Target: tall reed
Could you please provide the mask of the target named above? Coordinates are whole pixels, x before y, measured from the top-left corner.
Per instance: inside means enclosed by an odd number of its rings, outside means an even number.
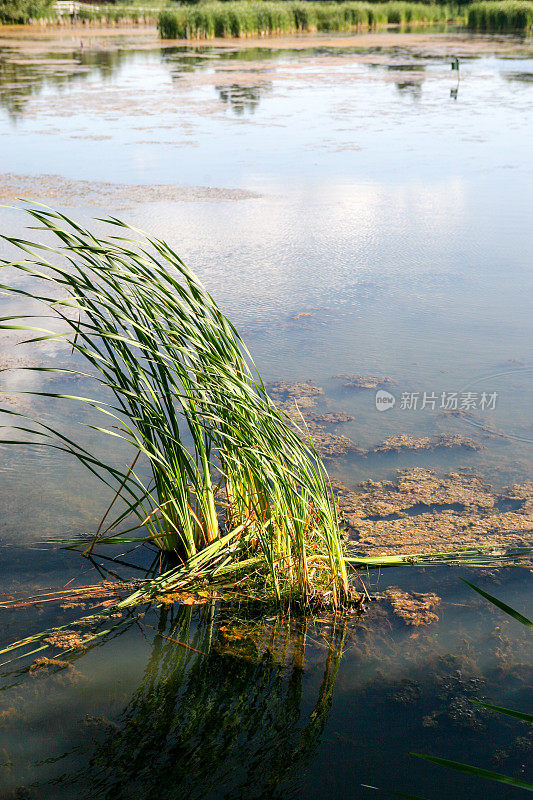
[[[237,0],[237,2],[208,2],[193,6],[187,5],[164,9],[159,13],[158,28],[162,39],[206,39],[232,37],[261,36],[303,32],[330,31],[352,31],[390,24],[425,23],[442,22],[458,17],[458,13],[445,5],[405,2],[368,3],[362,2],[300,2],[296,0],[253,2],[246,0]]]
[[[483,2],[474,2],[468,7],[467,16],[468,27],[474,30],[501,32],[526,31],[533,27],[533,3],[529,0],[505,0],[501,3],[497,0],[487,0]]]
[[[37,421],[31,427],[18,411],[3,409],[13,420],[13,425],[38,444],[69,452],[122,496],[125,507],[101,534],[108,541],[115,541],[117,527],[133,516],[144,537],[186,563],[185,573],[207,576],[248,567],[265,591],[305,602],[316,593],[328,595],[336,605],[349,592],[336,511],[325,471],[311,444],[305,444],[272,403],[239,335],[200,282],[165,241],[148,238],[142,241],[128,236],[128,226],[116,219],[107,220],[116,234],[101,239],[59,213],[29,207],[28,212],[42,230],[59,239],[59,247],[3,237],[28,255],[22,262],[1,262],[31,276],[42,288],[34,290],[2,286],[10,292],[37,299],[63,322],[68,345],[92,367],[92,378],[109,396],[107,401],[47,392],[46,397],[76,400],[101,412],[108,421],[94,429],[125,441],[150,465],[151,482],[145,483],[135,463],[121,470],[89,453],[80,444]],[[27,315],[0,318],[0,328],[36,331],[30,342],[59,337],[55,332],[26,324]]]

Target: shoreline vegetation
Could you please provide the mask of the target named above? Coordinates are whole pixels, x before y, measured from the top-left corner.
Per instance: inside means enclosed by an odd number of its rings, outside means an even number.
[[[347,0],[336,2],[308,0],[216,0],[212,2],[172,3],[162,6],[149,0],[140,7],[125,3],[94,5],[82,2],[65,3],[56,6],[51,0],[0,0],[0,26],[31,24],[50,26],[84,25],[88,26],[157,25],[161,40],[211,40],[217,38],[246,38],[307,33],[361,32],[391,26],[417,26],[439,24],[455,24],[475,32],[524,33],[533,29],[533,0],[483,0],[471,3],[447,4],[389,0],[385,2],[354,2]]]
[[[482,32],[498,32],[507,33],[519,31],[524,32],[533,30],[533,3],[529,0],[484,0],[480,2],[475,2],[467,7],[467,25],[470,30]]]
[[[158,21],[158,29],[162,39],[199,39],[234,38],[320,32],[356,32],[389,25],[405,25],[455,22],[464,20],[464,14],[455,6],[395,1],[382,3],[344,2],[340,3],[284,0],[277,2],[266,0],[259,2],[244,0],[233,2],[211,2],[162,9]]]

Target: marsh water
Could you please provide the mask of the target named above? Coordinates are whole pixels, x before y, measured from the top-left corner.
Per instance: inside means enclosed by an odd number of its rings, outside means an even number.
[[[393,479],[397,470],[420,466],[443,472],[468,470],[499,488],[531,479],[532,425],[531,307],[533,55],[530,39],[480,37],[453,31],[305,37],[196,46],[159,43],[153,30],[26,31],[0,28],[0,203],[0,233],[26,236],[24,212],[7,207],[22,197],[56,206],[82,222],[111,213],[171,243],[204,282],[238,327],[266,381],[308,381],[324,390],[317,400],[321,411],[343,412],[354,418],[329,430],[349,437],[367,452],[329,458],[328,471],[352,489],[359,481]],[[388,798],[395,791],[437,798],[512,796],[514,791],[425,763],[411,752],[439,755],[527,779],[532,742],[525,724],[475,708],[472,698],[524,709],[531,686],[531,651],[522,626],[488,606],[459,580],[465,576],[527,613],[530,572],[526,569],[408,569],[369,574],[365,579],[378,598],[361,619],[281,620],[218,604],[153,610],[79,658],[27,672],[30,661],[5,665],[0,696],[0,797],[34,798]],[[104,488],[59,453],[1,444],[0,531],[2,591],[12,596],[102,580],[95,566],[50,544],[57,538],[94,532],[111,498]],[[41,390],[83,394],[84,382],[23,372],[20,366],[72,366],[72,355],[57,341],[30,348],[6,331],[0,337],[3,405],[86,441],[96,451],[110,446],[79,423],[96,421],[84,410],[17,392]],[[51,605],[1,611],[3,642],[75,618],[87,608]],[[391,586],[439,597],[433,616],[414,625],[396,613],[384,593]],[[432,437],[450,433],[465,435],[476,447],[373,451],[391,436]],[[377,410],[375,390],[352,386],[345,375],[387,377],[384,387],[396,399],[393,409]],[[36,311],[30,302],[1,296],[2,315]],[[124,464],[131,454],[117,449],[109,456]],[[443,402],[458,397],[458,415]]]

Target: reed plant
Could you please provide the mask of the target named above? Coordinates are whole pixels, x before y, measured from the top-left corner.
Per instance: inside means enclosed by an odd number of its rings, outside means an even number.
[[[368,3],[362,2],[301,2],[290,0],[284,2],[239,0],[235,2],[208,2],[192,6],[186,5],[165,8],[159,13],[158,28],[162,39],[204,39],[234,37],[261,36],[305,32],[328,31],[350,32],[382,25],[444,22],[460,18],[457,11],[445,5],[405,2]]]
[[[64,333],[30,325],[28,315],[0,318],[0,328],[32,331],[30,342],[62,337],[93,371],[39,367],[38,371],[61,371],[92,380],[107,399],[42,392],[46,397],[80,402],[103,415],[104,423],[92,427],[115,442],[117,437],[132,446],[133,462],[122,469],[93,455],[78,442],[12,409],[2,409],[27,443],[56,448],[74,456],[121,497],[122,509],[99,533],[98,542],[113,543],[133,534],[177,558],[178,565],[162,578],[165,587],[243,572],[252,574],[263,594],[307,604],[317,594],[338,606],[348,594],[348,580],[336,510],[325,470],[310,441],[304,442],[271,401],[238,333],[194,274],[164,240],[132,237],[130,228],[114,217],[107,221],[114,233],[101,239],[63,215],[40,207],[27,209],[38,228],[59,241],[58,245],[3,237],[27,255],[21,262],[0,262],[29,276],[39,288],[1,286],[7,292],[35,299],[62,322]],[[147,463],[151,480],[143,479],[138,459]],[[80,545],[90,551],[97,540]]]
[[[89,555],[95,547],[133,542],[155,546],[172,561],[157,577],[149,576],[109,610],[124,610],[156,601],[170,592],[189,592],[209,585],[233,589],[259,600],[306,607],[318,603],[339,608],[353,598],[364,599],[349,588],[348,570],[435,564],[489,565],[514,562],[525,553],[493,557],[482,549],[415,555],[362,556],[344,541],[328,476],[304,426],[296,429],[270,399],[242,339],[202,284],[165,241],[144,236],[116,218],[100,219],[112,229],[108,236],[97,236],[62,214],[43,207],[28,207],[28,214],[47,238],[46,243],[4,236],[5,241],[26,254],[22,261],[0,261],[1,268],[18,271],[25,280],[19,286],[0,284],[5,293],[39,302],[62,325],[62,331],[34,325],[35,312],[0,317],[0,329],[30,333],[29,343],[63,338],[76,356],[72,369],[42,366],[21,368],[39,373],[62,373],[95,384],[95,392],[75,396],[49,391],[28,392],[55,401],[77,402],[102,416],[102,423],[92,422],[87,426],[112,442],[127,444],[132,459],[120,468],[112,451],[105,459],[42,420],[32,420],[12,406],[0,409],[10,429],[0,442],[52,448],[75,458],[108,486],[112,501],[96,533],[68,543]],[[0,651],[6,652],[42,641],[45,631]]]
[[[529,0],[504,0],[500,2],[496,0],[487,0],[482,2],[474,2],[467,8],[467,21],[468,27],[474,30],[492,32],[523,32],[531,29],[533,25],[533,3]]]
[[[120,4],[121,5],[111,5],[107,4],[94,7],[86,4],[79,6],[75,14],[67,22],[79,23],[87,25],[119,25],[156,24],[158,15],[158,9],[151,9]],[[59,22],[66,21],[62,17]]]

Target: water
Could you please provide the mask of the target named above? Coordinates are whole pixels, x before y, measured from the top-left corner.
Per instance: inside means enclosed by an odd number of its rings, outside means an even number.
[[[171,242],[200,276],[244,335],[266,380],[310,380],[322,388],[321,409],[348,412],[355,420],[332,428],[369,450],[388,437],[462,433],[483,446],[474,452],[458,449],[344,456],[329,462],[330,471],[349,485],[368,478],[392,478],[398,468],[471,469],[498,488],[531,477],[531,167],[530,144],[533,61],[529,41],[425,33],[289,39],[282,47],[265,41],[256,47],[160,47],[153,32],[66,32],[23,37],[19,32],[0,35],[0,201],[10,203],[20,195],[59,206],[83,221],[110,212]],[[225,607],[180,611],[175,624],[153,612],[113,640],[91,651],[58,675],[9,673],[0,704],[3,797],[205,797],[386,798],[388,789],[434,797],[511,797],[511,790],[467,778],[411,757],[412,750],[465,761],[525,778],[528,741],[523,723],[472,710],[469,698],[525,708],[531,661],[521,626],[488,607],[458,580],[464,574],[526,612],[528,572],[395,571],[368,578],[379,593],[391,585],[439,595],[438,621],[422,626],[406,625],[383,599],[357,624],[309,623],[307,630],[235,618]],[[82,583],[101,579],[80,557],[45,546],[50,538],[94,531],[110,499],[79,467],[57,454],[2,446],[1,518],[2,576],[5,592],[28,592],[76,578]],[[94,421],[85,411],[20,395],[8,406],[104,448],[79,422]],[[5,333],[0,341],[0,361],[16,367],[31,363],[69,365],[69,353],[58,342],[30,350]],[[1,611],[5,641],[79,615],[80,609]],[[441,393],[496,393],[496,406],[458,418],[442,416]],[[347,389],[338,374],[391,376],[395,409],[377,412],[374,391]],[[3,374],[3,387],[72,392],[70,382],[16,371]],[[20,212],[1,208],[0,230],[21,235],[26,221]],[[1,297],[2,313],[34,308],[24,301]],[[418,394],[418,409],[402,408],[402,395]],[[200,653],[155,635],[159,624],[164,635],[196,648]],[[461,57],[460,81],[450,67],[453,55]],[[123,464],[130,454],[117,449],[112,455]],[[421,409],[424,392],[438,399]]]

